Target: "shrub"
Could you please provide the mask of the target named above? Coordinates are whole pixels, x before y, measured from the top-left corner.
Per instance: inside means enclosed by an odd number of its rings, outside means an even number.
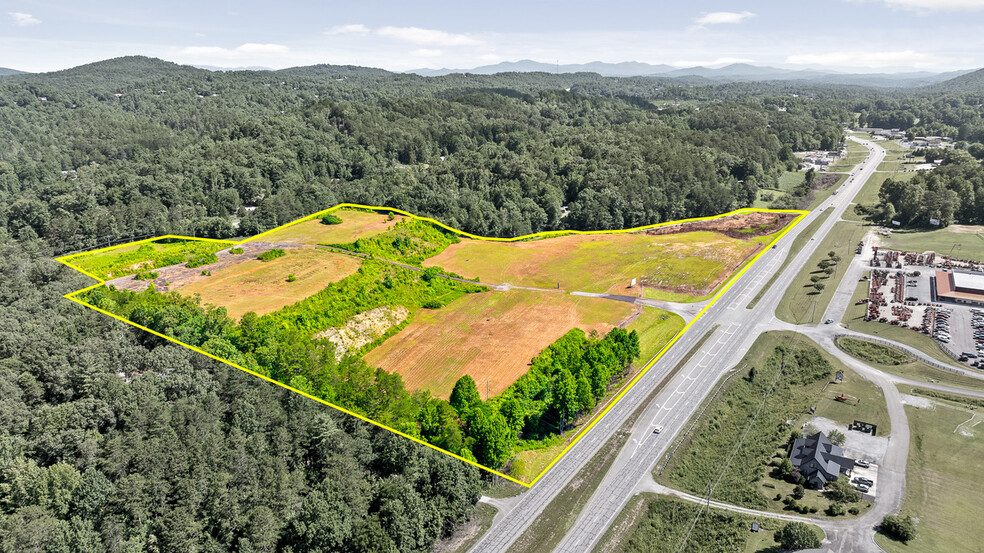
[[[287,282],[292,282],[296,281],[296,279],[295,275],[291,273],[287,275]]]
[[[159,276],[157,272],[149,271],[138,273],[134,276],[134,280],[153,280]]]
[[[904,543],[907,543],[916,538],[916,530],[914,522],[910,516],[894,515],[888,515],[883,518],[881,526],[881,530],[889,536]]]
[[[285,255],[285,251],[283,249],[275,248],[264,252],[258,255],[257,258],[262,261],[266,262],[281,257]]]
[[[232,254],[237,255],[242,254],[244,253],[244,249],[240,247],[234,247],[229,250],[229,253]]]
[[[793,550],[808,549],[813,549],[821,546],[821,541],[813,531],[807,524],[800,522],[789,522],[778,531],[773,538],[785,549]]]
[[[817,513],[818,511],[818,507],[814,506],[811,506],[809,510],[810,513]]]
[[[782,495],[781,493],[777,493],[774,499],[775,501],[779,501],[782,499]]]
[[[208,270],[202,270],[201,273],[202,276],[211,276],[211,272]]]
[[[321,224],[330,225],[334,225],[339,224],[343,222],[341,218],[333,214],[327,214],[320,220]]]
[[[860,501],[862,494],[852,486],[845,476],[828,484],[826,494],[828,498],[832,501],[844,503],[854,503]]]
[[[835,502],[831,502],[825,511],[827,515],[832,516],[839,516],[845,514],[845,510],[842,504]]]
[[[805,490],[803,486],[801,485],[797,485],[794,489],[792,495],[795,499],[801,499],[803,498],[805,494]]]
[[[847,510],[852,515],[857,515],[861,512],[860,511],[859,507],[855,506],[854,506]]]
[[[441,302],[435,299],[426,301],[421,306],[426,309],[438,309],[443,306]]]
[[[219,261],[215,253],[209,252],[207,253],[201,253],[196,255],[185,264],[186,268],[195,268]]]

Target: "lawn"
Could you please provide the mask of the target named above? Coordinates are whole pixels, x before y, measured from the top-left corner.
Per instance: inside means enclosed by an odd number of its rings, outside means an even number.
[[[776,316],[782,320],[796,324],[815,324],[819,323],[839,283],[855,254],[856,245],[864,237],[865,229],[861,224],[850,222],[838,222],[824,239],[806,264],[790,285],[776,309]],[[828,251],[833,251],[843,259],[834,266],[835,272],[828,277],[817,267],[817,263],[828,256]],[[810,280],[812,276],[819,276],[826,287],[818,293]]]
[[[864,320],[867,309],[867,304],[857,304],[858,300],[868,296],[868,281],[861,281],[857,286],[843,317],[842,322],[845,327],[855,331],[905,344],[916,348],[937,360],[951,365],[960,366],[942,350],[939,344],[929,336],[911,329],[904,329],[894,325]]]
[[[635,309],[631,304],[604,299],[572,296],[558,292],[542,292],[512,290],[467,295],[438,310],[423,309],[414,314],[412,323],[364,356],[370,365],[401,374],[409,390],[426,389],[434,396],[446,398],[459,378],[467,373],[477,382],[484,398],[487,386],[489,397],[499,394],[526,372],[530,360],[572,328],[604,333],[630,316]],[[649,321],[655,326],[648,328],[650,341],[667,340],[682,327],[680,317],[666,312],[659,312],[668,316],[666,320]]]
[[[936,400],[934,409],[922,409],[905,406],[911,433],[906,479],[906,497],[901,512],[918,518],[916,540],[905,545],[881,535],[876,536],[877,543],[891,553],[915,552],[926,553],[960,551],[980,551],[984,538],[984,525],[979,524],[984,510],[984,479],[980,478],[981,460],[984,456],[984,423],[984,415],[977,411],[970,411],[960,404]]]
[[[285,255],[269,261],[262,261],[252,258],[213,272],[212,276],[179,288],[178,292],[185,296],[199,295],[204,303],[224,307],[230,317],[237,320],[245,313],[251,311],[259,315],[270,313],[317,293],[330,283],[338,281],[355,272],[361,263],[357,258],[308,247],[287,249]],[[292,282],[287,280],[292,273],[296,279]]]
[[[563,236],[539,240],[511,243],[466,240],[448,247],[440,254],[425,261],[424,266],[437,266],[467,277],[477,277],[484,282],[544,288],[601,293],[634,294],[626,287],[633,278],[672,296],[664,299],[677,299],[708,294],[762,245],[757,239],[742,240],[728,237],[718,232],[698,231],[678,234],[654,236],[641,233]]]
[[[776,492],[787,496],[791,490],[780,489],[785,483],[768,477],[769,464],[775,455],[784,454],[786,442],[791,432],[813,418],[809,408],[816,406],[816,415],[845,424],[862,419],[878,425],[882,434],[890,431],[884,397],[877,386],[861,378],[811,341],[795,333],[773,332],[759,337],[739,366],[739,373],[730,379],[721,393],[712,400],[695,428],[686,438],[662,471],[657,470],[655,477],[660,483],[698,495],[704,495],[710,483],[721,480],[714,491],[714,498],[745,507],[781,511],[785,504],[774,499]],[[837,402],[833,398],[842,392],[862,399],[858,405]],[[830,383],[836,370],[844,370],[844,383]],[[830,501],[818,498],[818,509],[821,513]],[[782,345],[790,351],[783,357],[776,348]],[[722,468],[733,453],[731,464],[722,473]],[[739,449],[734,450],[747,429],[747,434]],[[784,364],[785,373],[779,378],[780,362]],[[748,376],[751,367],[756,369],[754,380]],[[750,421],[757,411],[758,415],[749,429]],[[763,402],[770,389],[770,394],[763,409]]]
[[[304,244],[343,243],[353,242],[358,239],[377,235],[387,230],[406,217],[396,216],[390,221],[388,214],[340,209],[331,213],[341,218],[342,222],[338,224],[328,225],[322,224],[320,218],[302,222],[283,228],[276,229],[257,238],[265,242],[299,243]]]
[[[193,240],[160,240],[146,243],[124,245],[105,251],[86,253],[66,257],[62,259],[82,270],[103,280],[107,280],[167,266],[184,263],[197,256],[209,254],[231,246],[232,242]]]
[[[932,250],[944,255],[952,253],[954,257],[984,261],[984,227],[973,225],[952,225],[946,228],[935,230],[906,230],[894,231],[891,236],[884,239],[885,246],[894,249],[923,252]]]
[[[615,519],[594,550],[595,553],[635,552],[642,553],[678,553],[689,530],[701,506],[681,499],[649,493],[635,495]],[[779,551],[779,546],[774,540],[773,535],[787,523],[764,517],[756,517],[713,508],[703,514],[691,533],[684,552],[723,551],[750,553]],[[752,522],[759,522],[761,529],[757,534],[750,531]],[[822,540],[824,533],[819,527],[810,526]]]

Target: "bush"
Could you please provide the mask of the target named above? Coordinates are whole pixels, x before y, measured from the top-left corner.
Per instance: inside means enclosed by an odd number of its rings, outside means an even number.
[[[845,510],[842,504],[835,502],[833,502],[826,508],[825,513],[830,516],[839,516],[845,514]]]
[[[134,277],[134,280],[153,280],[159,276],[157,272],[148,271],[146,272],[137,273]]]
[[[292,282],[296,281],[296,279],[295,275],[291,273],[292,274],[288,274],[286,280],[288,282]]]
[[[854,506],[847,510],[852,515],[858,515],[860,512],[860,508],[856,506]]]
[[[262,261],[266,262],[281,257],[285,255],[285,251],[283,249],[275,248],[264,252],[258,255],[257,258]]]
[[[800,522],[790,522],[777,531],[774,538],[784,549],[794,550],[807,549],[813,549],[821,546],[821,541],[814,532],[807,524]]]
[[[774,499],[775,501],[779,501],[782,499],[782,495],[781,493],[777,493]]]
[[[442,303],[436,299],[432,299],[427,301],[422,304],[422,307],[426,309],[438,309],[443,307]]]
[[[242,254],[244,253],[244,249],[240,247],[234,247],[229,250],[229,253],[237,255]]]
[[[861,500],[861,495],[859,491],[855,489],[845,477],[841,477],[834,481],[828,484],[826,493],[828,498],[832,501],[844,503],[855,503]]]
[[[211,272],[208,270],[202,270],[201,273],[202,276],[211,276]]]
[[[805,495],[805,490],[803,486],[801,485],[797,485],[794,489],[792,495],[795,499],[802,499]]]
[[[883,518],[881,526],[881,530],[886,534],[896,540],[906,543],[916,538],[916,530],[914,522],[910,516],[894,515],[888,515]]]
[[[339,224],[343,222],[341,218],[333,214],[327,214],[320,220],[321,224],[330,225],[334,225]]]
[[[194,268],[213,263],[218,261],[216,254],[211,252],[194,255],[192,259],[187,262],[185,266],[188,268]]]

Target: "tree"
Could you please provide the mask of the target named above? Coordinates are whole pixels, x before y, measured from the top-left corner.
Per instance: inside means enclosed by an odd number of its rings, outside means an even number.
[[[837,257],[837,255],[835,251],[832,250],[827,253],[827,256],[833,260]]]
[[[811,283],[815,284],[822,280],[820,276],[816,275],[814,275],[810,277],[810,279]]]
[[[776,532],[774,539],[780,544],[783,549],[791,550],[812,549],[817,548],[821,546],[821,542],[814,531],[807,524],[800,522],[791,522],[784,525],[780,530]]]
[[[825,284],[822,282],[818,282],[813,285],[817,292],[818,293],[825,289]]]
[[[481,403],[481,399],[475,382],[472,377],[468,375],[463,375],[456,383],[449,398],[450,404],[459,414],[462,420],[469,420],[473,409],[476,404]]]
[[[844,433],[836,429],[832,429],[827,435],[828,439],[835,445],[839,446],[843,446],[846,440]]]
[[[776,467],[777,474],[779,478],[786,478],[792,474],[794,467],[788,457],[783,457]]]
[[[835,272],[834,268],[832,267],[828,267],[824,269],[823,268],[823,273],[829,277],[831,275]]]
[[[756,376],[756,370],[754,366],[753,366],[749,369],[747,381],[753,384]]]
[[[794,489],[792,495],[796,500],[802,499],[805,495],[805,488],[801,485],[797,485]]]
[[[889,536],[904,543],[914,540],[917,534],[915,524],[911,516],[907,515],[888,515],[883,518],[881,526],[881,530]]]
[[[855,503],[861,500],[861,493],[852,486],[846,477],[841,477],[829,483],[828,483],[825,489],[826,496],[832,501],[844,503]]]

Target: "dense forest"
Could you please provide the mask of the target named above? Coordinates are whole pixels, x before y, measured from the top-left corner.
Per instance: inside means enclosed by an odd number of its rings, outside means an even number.
[[[906,226],[922,227],[939,226],[947,226],[955,222],[970,224],[984,224],[984,167],[967,151],[953,149],[941,154],[940,166],[932,171],[921,171],[909,179],[886,179],[879,192],[879,204],[875,206],[859,206],[861,211],[873,216],[879,221],[889,225],[894,220]]]
[[[720,212],[750,204],[758,189],[797,164],[792,151],[834,147],[842,141],[842,123],[902,127],[912,134],[948,134],[970,146],[914,182],[937,196],[940,214],[952,203],[956,220],[980,221],[980,167],[964,155],[981,153],[983,91],[969,80],[904,93],[790,82],[705,85],[662,79],[611,79],[592,74],[452,75],[428,78],[349,66],[317,66],[270,72],[213,72],[132,56],[49,74],[0,76],[0,416],[0,552],[43,551],[423,551],[468,517],[483,484],[480,470],[82,308],[60,297],[92,282],[50,260],[54,255],[144,236],[173,233],[215,237],[246,236],[342,201],[384,204],[429,216],[474,233],[505,236],[550,229],[615,228]],[[364,409],[417,409],[409,426],[495,461],[521,429],[534,436],[559,426],[598,397],[598,384],[619,370],[634,351],[631,336],[592,337],[574,333],[537,359],[529,377],[491,402],[476,401],[474,384],[462,380],[450,402],[360,397]],[[364,366],[332,367],[360,378],[399,391],[398,381]],[[887,185],[881,200],[919,225],[927,213],[910,207]],[[243,340],[242,328],[212,314],[196,332],[217,329]],[[331,384],[312,375],[288,374],[299,387]],[[547,402],[542,386],[561,389],[565,401]],[[428,284],[413,283],[416,300],[428,301]],[[476,431],[496,439],[479,445]]]

